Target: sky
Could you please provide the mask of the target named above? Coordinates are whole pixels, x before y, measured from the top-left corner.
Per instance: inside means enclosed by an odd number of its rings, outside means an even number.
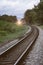
[[[41,0],[0,0],[0,15],[6,14],[11,15],[16,15],[18,18],[22,18],[24,14],[27,9],[31,9],[35,7],[33,6],[36,5],[37,6],[40,1]]]

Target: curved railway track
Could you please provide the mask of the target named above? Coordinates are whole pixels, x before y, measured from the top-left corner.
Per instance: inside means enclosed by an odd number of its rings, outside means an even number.
[[[39,31],[35,26],[32,26],[32,28],[31,32],[27,34],[25,38],[19,42],[17,43],[19,44],[17,44],[10,49],[4,53],[0,55],[0,65],[16,65],[20,60],[30,47],[36,39],[38,37]]]

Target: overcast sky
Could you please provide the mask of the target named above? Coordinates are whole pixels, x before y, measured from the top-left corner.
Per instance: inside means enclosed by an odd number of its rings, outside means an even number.
[[[34,5],[36,5],[41,1],[39,0],[0,0],[0,15],[6,14],[11,15],[15,15],[19,18],[23,17],[24,12],[28,9],[30,9],[34,8]]]

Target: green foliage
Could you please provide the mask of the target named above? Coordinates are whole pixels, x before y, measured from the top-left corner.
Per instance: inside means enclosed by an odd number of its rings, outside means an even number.
[[[0,21],[0,30],[8,31],[9,32],[13,32],[14,31],[13,26],[14,23],[9,22],[5,21]]]
[[[7,31],[0,31],[0,36],[6,36],[8,34]]]
[[[39,15],[38,18],[38,19],[41,25],[42,23],[43,25],[43,2],[41,2],[40,4],[39,2],[37,14]],[[38,11],[39,11],[39,12],[38,13]]]
[[[32,17],[31,16],[31,10],[27,10],[24,15],[24,18],[27,23],[27,24],[31,24]]]
[[[9,16],[5,14],[5,15],[0,16],[0,20],[11,22],[16,22],[17,21],[17,17],[15,16]]]
[[[25,25],[21,26],[17,26],[15,23],[11,22],[4,21],[0,21],[0,40],[1,44],[2,42],[11,40],[15,38],[21,37],[28,29],[28,26]]]
[[[30,23],[31,25],[31,23],[34,24],[32,23],[40,25],[41,24],[42,26],[43,22],[43,2],[40,2],[37,7],[36,5],[35,8],[31,10],[27,10],[24,15],[25,21],[28,23],[26,24]]]

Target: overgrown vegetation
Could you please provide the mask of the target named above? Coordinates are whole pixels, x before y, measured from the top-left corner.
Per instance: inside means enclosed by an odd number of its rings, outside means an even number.
[[[39,27],[43,29],[43,25],[39,26]]]
[[[0,20],[11,22],[16,22],[17,21],[17,17],[15,16],[9,16],[5,14],[1,16],[0,15]]]
[[[28,30],[28,26],[27,26],[23,25],[25,26],[21,25],[23,26],[18,26],[14,23],[13,22],[9,22],[1,20],[0,23],[0,43],[10,40],[20,37]]]
[[[30,10],[27,10],[24,15],[24,18],[27,23],[28,24],[32,24],[43,25],[43,1],[42,1],[37,5],[39,6],[35,6],[34,9]]]

